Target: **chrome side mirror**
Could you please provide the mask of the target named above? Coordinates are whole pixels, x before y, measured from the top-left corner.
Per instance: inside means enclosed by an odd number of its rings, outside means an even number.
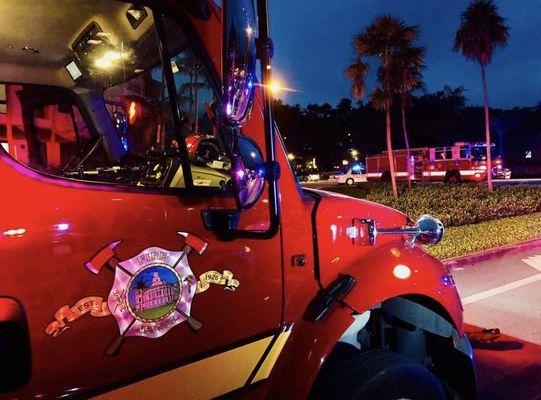
[[[238,136],[233,157],[233,164],[232,179],[237,199],[237,205],[243,210],[251,207],[259,198],[264,190],[266,169],[261,152],[254,141],[244,136]]]
[[[382,235],[411,235],[411,238],[409,242],[412,245],[417,242],[422,245],[431,246],[438,244],[443,237],[445,229],[441,221],[429,215],[423,215],[417,219],[412,227],[402,228],[396,228],[376,229],[375,221],[367,219],[356,220],[368,226],[368,239],[371,245],[375,245],[377,236]]]
[[[224,23],[223,86],[223,110],[227,121],[234,126],[242,125],[249,111],[252,101],[256,76],[255,72],[256,64],[256,18],[253,0],[227,0],[224,5],[225,19]]]
[[[413,240],[418,242],[423,245],[432,246],[438,244],[442,240],[444,233],[445,229],[443,224],[437,219],[429,215],[423,215],[417,219],[414,226],[419,230],[418,234],[414,236]]]

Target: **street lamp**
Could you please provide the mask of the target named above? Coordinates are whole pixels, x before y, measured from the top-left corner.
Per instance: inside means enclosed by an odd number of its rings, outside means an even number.
[[[351,155],[356,162],[358,159],[359,152],[355,149],[352,149],[351,151]]]
[[[281,92],[297,92],[297,90],[291,88],[286,86],[279,80],[275,78],[273,78],[273,80],[269,83],[265,85],[258,85],[263,86],[268,89],[271,93],[275,95]]]
[[[288,153],[288,155],[287,156],[290,161],[293,161],[295,159],[295,155],[292,153]]]

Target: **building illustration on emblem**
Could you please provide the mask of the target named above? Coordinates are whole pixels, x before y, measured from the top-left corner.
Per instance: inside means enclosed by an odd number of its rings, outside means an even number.
[[[135,303],[134,305],[135,311],[140,312],[171,304],[176,302],[179,296],[179,287],[173,283],[162,280],[157,270],[153,274],[152,282],[150,287],[146,287],[143,280],[137,281],[141,283],[134,291]]]

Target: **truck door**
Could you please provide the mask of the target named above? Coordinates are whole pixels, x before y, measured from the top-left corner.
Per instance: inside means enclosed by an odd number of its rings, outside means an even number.
[[[61,69],[71,88],[25,84],[6,84],[8,121],[16,122],[11,140],[23,141],[28,150],[23,159],[0,149],[0,177],[12,194],[3,199],[0,211],[0,297],[16,299],[26,311],[33,369],[29,381],[7,396],[11,398],[103,395],[113,398],[212,398],[243,387],[247,382],[267,377],[255,369],[281,325],[282,283],[280,238],[223,240],[205,224],[205,211],[235,208],[231,178],[235,170],[229,150],[233,133],[213,122],[213,112],[219,92],[213,70],[188,39],[190,28],[170,18],[162,20],[150,9],[111,0],[84,0],[76,4],[67,0],[49,4],[49,12],[78,17],[63,24],[64,34],[51,37],[50,48],[69,49],[61,58],[73,59],[78,72],[68,75],[62,64]],[[53,19],[30,12],[35,2],[17,0],[10,9],[18,15],[32,15],[27,34],[50,32]],[[241,226],[264,228],[269,221],[265,195],[255,201],[249,214],[240,214]],[[262,164],[257,144],[251,142],[250,152],[254,165]],[[10,81],[13,68],[0,69],[1,80]],[[57,67],[45,54],[40,66]],[[129,15],[145,19],[132,24]],[[74,44],[62,41],[76,37]],[[41,104],[34,99],[49,97]],[[182,119],[176,118],[178,105]]]

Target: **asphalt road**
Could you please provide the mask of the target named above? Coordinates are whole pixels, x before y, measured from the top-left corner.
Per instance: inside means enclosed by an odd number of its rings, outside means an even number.
[[[464,306],[464,318],[467,325],[467,331],[475,331],[479,328],[499,328],[503,335],[495,342],[473,344],[476,361],[480,399],[541,399],[541,240],[502,255],[496,255],[471,262],[459,262],[451,266]]]

